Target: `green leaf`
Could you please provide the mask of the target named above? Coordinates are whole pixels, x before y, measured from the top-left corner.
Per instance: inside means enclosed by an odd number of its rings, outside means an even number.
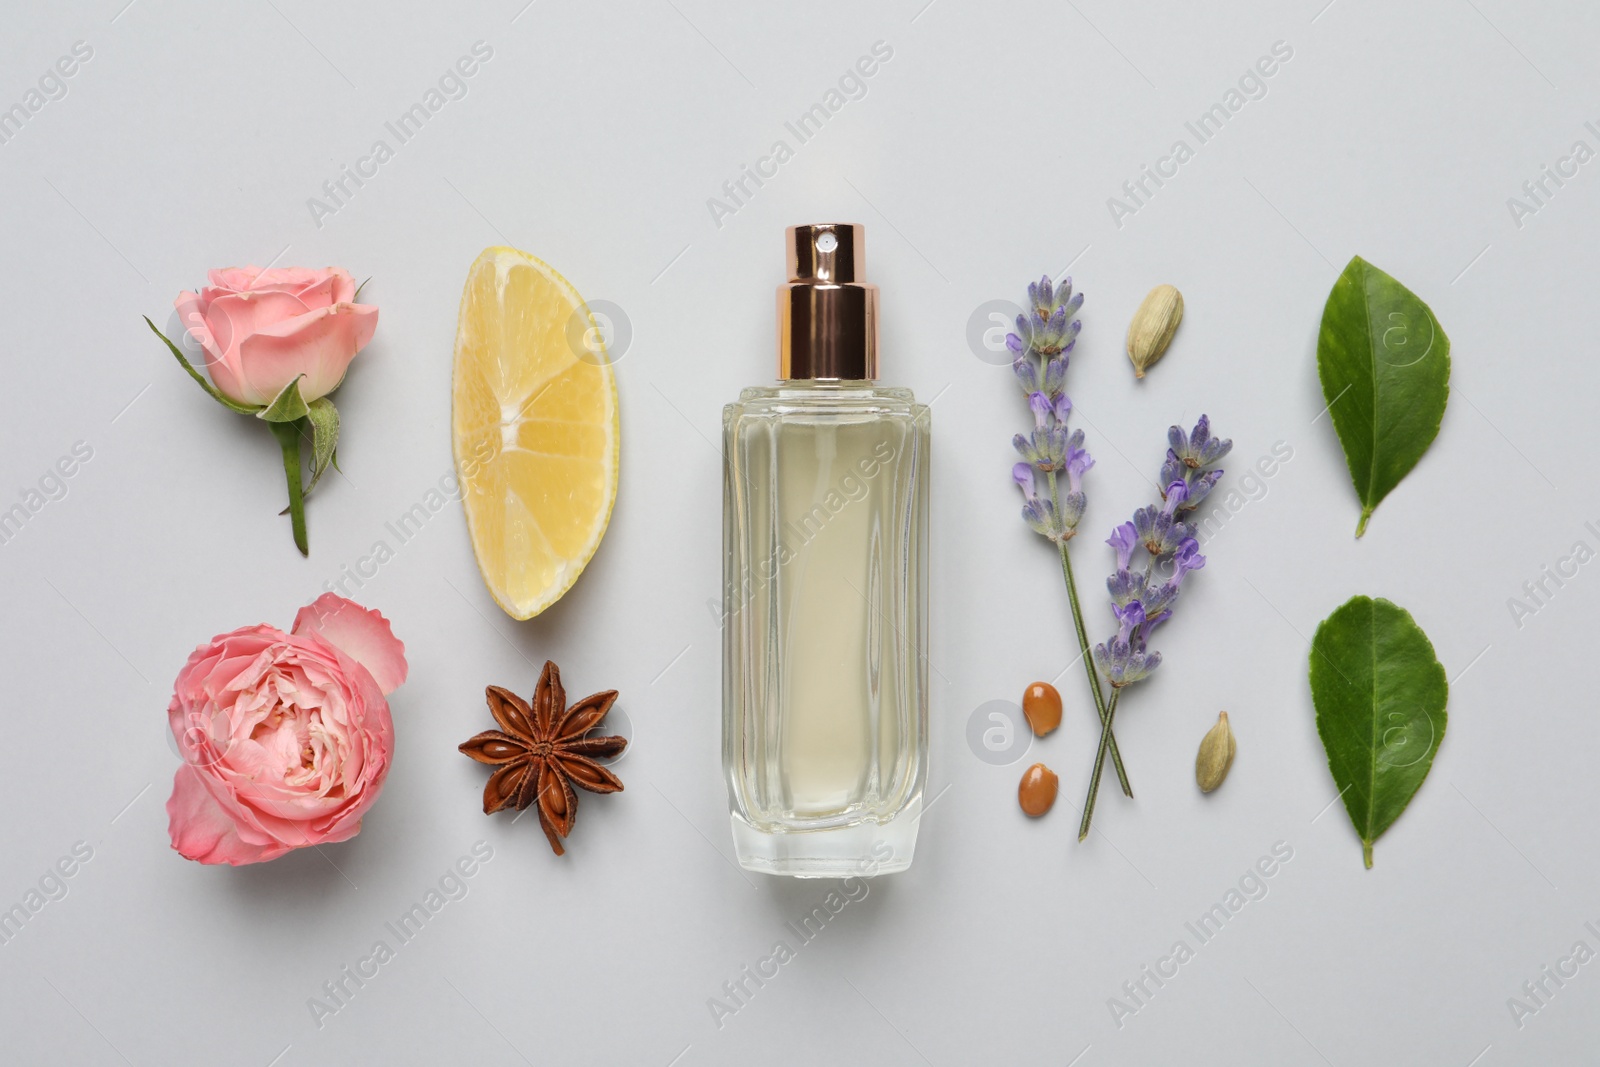
[[[1356,534],[1360,538],[1376,506],[1410,472],[1437,436],[1448,398],[1449,340],[1429,307],[1397,280],[1357,256],[1352,259],[1331,290],[1321,320],[1317,354],[1320,383],[1363,510]]]
[[[308,407],[308,419],[313,432],[313,452],[311,462],[311,481],[305,491],[309,494],[335,457],[340,424],[337,411],[331,400],[325,396],[312,401]]]
[[[232,411],[245,414],[256,414],[262,409],[258,406],[243,404],[224,395],[203,375],[191,365],[178,347],[159,330],[147,316],[143,318],[152,331],[164,342],[180,364],[195,381],[214,399]]]
[[[1362,841],[1365,866],[1372,867],[1372,844],[1396,821],[1426,777],[1446,730],[1447,678],[1428,638],[1406,611],[1385,599],[1355,596],[1321,623],[1311,644],[1310,681],[1318,731],[1327,754],[1330,769],[1352,823]]]
[[[299,375],[284,387],[269,405],[257,412],[257,417],[271,423],[292,423],[309,415],[309,408],[302,396],[299,387],[299,380],[305,375]]]

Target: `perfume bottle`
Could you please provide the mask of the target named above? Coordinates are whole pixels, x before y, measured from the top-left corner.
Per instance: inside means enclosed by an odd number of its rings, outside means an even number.
[[[723,754],[736,852],[744,869],[800,877],[868,876],[904,870],[912,859],[927,772],[927,563],[930,414],[906,389],[878,386],[877,288],[864,280],[864,228],[853,224],[816,224],[787,229],[787,282],[778,289],[778,384],[745,389],[724,411],[724,631]]]

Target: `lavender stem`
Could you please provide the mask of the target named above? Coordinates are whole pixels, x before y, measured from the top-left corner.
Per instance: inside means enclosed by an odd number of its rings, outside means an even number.
[[[1088,836],[1103,769],[1104,760],[1111,737],[1112,723],[1120,696],[1121,690],[1114,688],[1108,707],[1092,776],[1084,807],[1079,836],[1080,843]]]
[[[1058,546],[1075,629],[1088,682],[1102,726],[1103,740],[1108,739],[1108,746],[1121,788],[1130,799],[1133,795],[1114,735],[1110,734],[1110,713],[1100,686],[1092,657],[1070,558],[1069,541],[1058,541]],[[1057,490],[1055,472],[1048,474],[1052,502],[1057,503]],[[1101,752],[1102,761],[1107,744],[1103,744]]]

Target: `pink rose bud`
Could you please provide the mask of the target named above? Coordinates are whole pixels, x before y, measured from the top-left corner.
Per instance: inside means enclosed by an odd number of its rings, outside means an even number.
[[[372,339],[379,310],[374,306],[353,303],[356,286],[345,269],[271,268],[244,267],[209,271],[210,284],[196,293],[183,291],[174,302],[182,325],[207,353],[206,366],[216,389],[232,400],[251,405],[269,405],[289,383],[302,375],[300,391],[307,404],[338,387],[355,355]]]

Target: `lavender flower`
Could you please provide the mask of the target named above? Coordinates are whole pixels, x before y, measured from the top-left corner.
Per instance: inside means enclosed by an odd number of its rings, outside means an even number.
[[[1162,513],[1168,520],[1172,519],[1177,508],[1185,502],[1188,496],[1188,488],[1186,482],[1174,481],[1166,486],[1162,493],[1163,499]]]
[[[1169,427],[1168,437],[1170,451],[1191,470],[1213,466],[1231,450],[1232,440],[1211,437],[1208,417],[1202,413],[1192,433],[1186,435],[1180,426]]]
[[[1018,316],[1018,334],[1025,344],[1029,344],[1047,359],[1070,350],[1081,327],[1075,316],[1083,301],[1083,294],[1073,295],[1070,277],[1058,287],[1053,287],[1049,276],[1043,276],[1038,284],[1030,284],[1028,288],[1030,312]]]
[[[1081,520],[1086,507],[1086,495],[1081,491],[1068,493],[1062,503],[1061,510],[1063,533],[1062,540],[1066,540],[1075,535],[1076,529]]]
[[[1024,495],[1023,519],[1037,532],[1060,545],[1074,536],[1087,503],[1081,478],[1095,463],[1084,447],[1082,430],[1068,432],[1067,423],[1073,404],[1065,393],[1065,374],[1081,323],[1075,317],[1084,297],[1073,294],[1069,278],[1057,288],[1047,275],[1028,287],[1029,310],[1017,317],[1017,331],[1007,336],[1007,347],[1014,353],[1013,370],[1026,395],[1035,424],[1031,433],[1014,435],[1012,444],[1023,461],[1015,466],[1012,473]],[[1041,495],[1033,472],[1046,474],[1046,495]],[[1066,474],[1067,491],[1063,499],[1057,486],[1057,475]]]
[[[1060,354],[1046,360],[1044,364],[1044,392],[1053,397],[1063,395],[1064,385],[1064,378],[1069,359],[1068,353],[1072,346],[1069,342],[1065,349],[1060,350]]]
[[[1184,506],[1184,512],[1193,512],[1206,497],[1222,476],[1223,472],[1220,468],[1197,475],[1189,484],[1187,500]]]
[[[1066,465],[1071,493],[1082,493],[1081,481],[1083,474],[1094,466],[1095,461],[1083,447],[1084,437],[1083,431],[1080,429],[1073,432],[1067,442],[1067,456]]]
[[[1198,553],[1198,543],[1193,537],[1185,540],[1176,553],[1173,562],[1176,570],[1169,582],[1175,588],[1180,584],[1185,574],[1190,571],[1201,569],[1205,566],[1206,558]]]
[[[1161,585],[1147,591],[1143,603],[1149,624],[1145,634],[1157,623],[1170,616],[1171,606],[1176,599],[1185,574],[1204,567],[1207,559],[1198,553],[1198,542],[1193,538],[1185,538],[1172,557],[1173,574]],[[1114,601],[1117,595],[1114,587],[1112,593]],[[1115,575],[1108,583],[1115,583]]]
[[[1136,528],[1133,523],[1124,523],[1114,529],[1112,534],[1105,542],[1116,550],[1118,571],[1126,571],[1130,564],[1133,552],[1139,543]]]
[[[1038,497],[1032,464],[1024,462],[1013,466],[1013,478],[1023,490],[1025,503],[1022,514],[1029,526],[1042,535],[1055,539],[1054,532],[1061,528],[1056,519],[1054,501]]]
[[[1134,514],[1132,525],[1135,529],[1138,543],[1153,557],[1160,557],[1172,554],[1191,532],[1186,524],[1175,521],[1170,513],[1155,507],[1139,508]]]
[[[1208,469],[1228,454],[1232,446],[1231,440],[1211,437],[1208,417],[1202,414],[1193,431],[1187,434],[1178,426],[1170,427],[1168,433],[1169,448],[1161,472],[1160,484],[1166,488],[1175,482],[1184,482],[1186,496],[1178,510],[1183,513],[1191,512],[1205,499],[1222,475],[1221,469]]]
[[[1065,430],[1053,428],[1041,428],[1028,435],[1014,435],[1013,442],[1015,448],[1025,461],[1042,472],[1053,472],[1065,469],[1069,440]]]
[[[1113,603],[1113,612],[1117,613],[1133,602],[1144,602],[1148,597],[1146,580],[1143,574],[1132,572],[1126,569],[1121,569],[1108,579],[1108,587]]]
[[[1042,390],[1043,382],[1037,362],[1027,358],[1021,346],[1021,342],[1015,334],[1007,334],[1007,347],[1018,353],[1014,358],[1012,367],[1025,393],[1031,395]]]
[[[1160,653],[1146,649],[1152,631],[1171,616],[1187,573],[1203,568],[1206,561],[1189,524],[1181,520],[1213,489],[1223,471],[1210,467],[1231,450],[1231,440],[1212,438],[1207,417],[1202,415],[1194,430],[1187,434],[1178,426],[1170,427],[1167,460],[1162,469],[1161,503],[1137,509],[1132,520],[1117,527],[1106,541],[1116,552],[1116,568],[1106,584],[1119,626],[1116,636],[1094,648],[1093,659],[1114,690],[1149,677],[1160,664]],[[1134,569],[1134,553],[1142,548],[1147,556],[1142,571]],[[1158,572],[1171,575],[1157,583]],[[1069,442],[1069,471],[1072,455]]]
[[[1065,421],[1057,418],[1056,413],[1056,403],[1042,390],[1029,394],[1029,407],[1034,416],[1036,432],[1049,430],[1057,426],[1059,422]]]
[[[1142,633],[1148,622],[1142,605],[1136,598],[1121,606],[1114,605],[1113,610],[1119,620],[1119,631],[1109,642],[1096,645],[1093,656],[1115,689],[1145,678],[1158,667],[1161,659],[1159,652],[1147,653]]]

